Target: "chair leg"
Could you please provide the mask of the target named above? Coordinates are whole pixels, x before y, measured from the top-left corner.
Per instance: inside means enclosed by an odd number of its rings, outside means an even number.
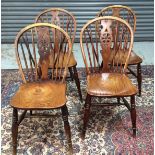
[[[71,79],[73,82],[73,72],[72,67],[67,68],[69,69]]]
[[[142,79],[141,70],[141,66],[140,62],[137,66],[137,80],[138,84],[139,96],[141,96],[141,91]]]
[[[81,103],[83,100],[82,99],[82,95],[80,85],[80,81],[79,80],[77,71],[76,66],[73,66],[74,73],[74,77],[75,81],[78,91]]]
[[[33,115],[32,110],[30,110],[30,115]]]
[[[120,104],[120,97],[117,97],[117,103]]]
[[[64,121],[64,127],[68,142],[69,148],[69,153],[72,154],[73,154],[72,144],[71,137],[70,124],[69,126],[68,117],[69,113],[68,112],[67,106],[66,105],[61,108],[63,121]]]
[[[13,108],[13,112],[12,125],[12,136],[13,150],[13,155],[16,155],[17,153],[17,143],[18,129],[18,113],[17,109]]]
[[[103,68],[103,62],[102,60],[101,65],[100,67]]]
[[[137,136],[136,135],[136,113],[135,100],[135,96],[133,96],[135,95],[131,96],[131,117],[132,125],[133,133],[133,137]]]
[[[37,70],[38,74],[38,77],[41,78],[42,73],[40,65]]]
[[[87,125],[89,118],[90,113],[91,101],[91,96],[88,94],[87,93],[85,104],[84,117],[83,121],[84,121],[83,129],[82,134],[82,139],[86,138],[85,137],[85,134]]]

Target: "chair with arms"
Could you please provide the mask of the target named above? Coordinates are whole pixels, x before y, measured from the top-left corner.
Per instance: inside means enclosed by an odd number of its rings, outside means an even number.
[[[15,40],[15,47],[17,62],[19,67],[19,71],[21,75],[23,82],[15,94],[12,98],[10,103],[13,109],[12,128],[13,150],[14,155],[17,153],[17,143],[18,127],[25,116],[28,110],[42,110],[61,109],[64,123],[65,132],[67,136],[69,147],[70,152],[72,151],[72,147],[71,136],[70,128],[68,120],[68,112],[66,104],[67,99],[66,98],[66,82],[65,80],[67,73],[68,68],[67,67],[71,53],[71,49],[72,45],[70,38],[64,30],[57,26],[52,24],[46,23],[37,23],[28,26],[22,29],[18,34]],[[54,31],[58,31],[63,39],[59,42],[57,52],[56,51],[54,46],[55,42],[55,37]],[[52,59],[52,70],[51,75],[48,74],[49,59]],[[38,61],[40,66],[42,74],[40,78],[38,72]],[[19,118],[18,114],[19,110],[24,110],[24,111]],[[67,57],[64,60],[64,55]]]
[[[75,18],[71,13],[66,10],[59,8],[51,8],[42,12],[37,16],[35,21],[36,23],[40,22],[45,23],[43,22],[50,23],[54,24],[60,27],[65,31],[67,32],[71,39],[72,43],[72,45],[74,44],[74,42],[76,31],[76,22]],[[80,82],[78,76],[77,70],[76,67],[77,63],[74,56],[73,52],[72,51],[70,60],[68,64],[68,67],[72,81],[74,78],[77,87],[80,99],[82,102],[82,95],[80,87]],[[60,37],[57,33],[57,38],[55,43],[55,47],[56,47],[58,43],[60,38],[58,37]],[[52,68],[52,66],[49,66],[49,68]],[[72,50],[73,48],[73,46],[71,48]]]
[[[118,102],[117,104],[122,104],[126,106],[129,110],[131,114],[133,133],[134,137],[136,134],[136,118],[135,99],[135,95],[137,91],[136,87],[135,87],[127,76],[126,71],[128,64],[131,51],[133,44],[133,33],[132,29],[126,21],[119,18],[112,16],[107,16],[103,17],[99,17],[89,21],[82,29],[80,35],[80,43],[83,59],[86,67],[87,79],[87,94],[85,102],[84,119],[83,118],[84,124],[82,136],[84,138],[89,117],[91,105],[92,105],[91,100],[94,97],[123,98],[123,103]],[[124,98],[125,97],[131,97],[131,106]],[[122,57],[119,56],[120,52],[122,52]]]
[[[98,17],[107,16],[113,16],[118,17],[122,19],[123,19],[129,23],[132,28],[134,33],[135,33],[136,29],[136,16],[133,10],[130,8],[126,6],[118,5],[111,5],[113,6],[109,6],[104,8],[98,13]],[[128,66],[129,73],[136,77],[137,79],[139,94],[139,96],[141,96],[142,78],[141,72],[141,68],[142,58],[140,57],[132,50],[129,60],[128,65],[131,66],[136,65],[137,67],[136,66],[137,70],[137,73],[136,73],[129,67]]]

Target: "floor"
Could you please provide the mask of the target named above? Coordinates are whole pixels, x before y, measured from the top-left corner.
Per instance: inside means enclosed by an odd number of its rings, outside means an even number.
[[[69,119],[72,135],[73,151],[75,155],[93,155],[130,154],[140,155],[141,154],[152,155],[154,150],[153,143],[154,131],[153,124],[153,113],[154,93],[153,89],[154,79],[154,67],[151,65],[142,67],[143,82],[142,89],[142,97],[136,96],[137,122],[137,139],[132,138],[132,133],[130,115],[129,111],[124,106],[108,107],[102,107],[95,106],[91,108],[91,114],[88,125],[85,140],[82,142],[81,133],[83,124],[82,117],[83,119],[84,102],[80,102],[79,99],[76,86],[74,82],[70,81],[67,82],[67,100],[68,98],[67,106],[69,110]],[[29,112],[27,114],[25,118],[19,127],[18,144],[18,155],[68,155],[68,147],[61,117],[61,114],[59,110],[54,110],[52,111],[35,111],[38,113],[51,114],[52,116],[48,118],[44,117],[30,117]],[[2,137],[1,148],[2,155],[10,155],[12,150],[11,141],[11,125],[12,109],[9,104],[11,98],[17,90],[21,83],[21,79],[18,70],[2,70],[2,103],[1,118],[2,123],[1,130]],[[84,68],[78,69],[83,97],[85,100],[86,92],[86,84]],[[92,99],[97,103],[115,102],[117,99],[104,99],[100,100],[96,98]],[[134,78],[130,77],[133,83],[136,84],[136,80]],[[127,98],[128,102],[129,98]]]

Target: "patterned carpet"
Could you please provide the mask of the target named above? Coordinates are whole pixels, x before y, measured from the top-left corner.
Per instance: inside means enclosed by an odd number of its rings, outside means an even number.
[[[92,107],[91,114],[88,126],[86,133],[86,137],[84,141],[80,139],[83,122],[82,123],[83,113],[83,109],[84,101],[82,104],[79,100],[76,87],[74,82],[68,82],[67,96],[68,100],[67,104],[69,111],[69,120],[71,128],[72,136],[72,140],[74,152],[75,155],[99,155],[110,154],[122,155],[126,154],[135,155],[139,155],[144,154],[149,155],[153,155],[154,150],[153,145],[154,144],[153,139],[153,101],[153,85],[154,81],[152,77],[151,78],[145,77],[143,80],[142,97],[136,97],[137,115],[137,136],[135,139],[131,137],[132,133],[130,115],[129,111],[124,106],[110,107],[104,107],[100,108],[96,106]],[[61,114],[59,110],[54,110],[52,111],[37,111],[37,113],[45,113],[53,115],[48,118],[43,117],[25,118],[19,127],[18,148],[18,155],[67,155],[67,144],[66,137],[64,133],[63,124],[61,117]],[[12,73],[6,73],[14,75],[14,78],[10,76],[11,81],[5,79],[8,83],[2,83],[3,87],[2,92],[2,102],[1,117],[2,121],[1,132],[2,136],[1,147],[2,155],[10,155],[12,150],[11,141],[11,123],[12,109],[9,105],[10,98],[11,98],[18,88],[20,84],[20,78],[16,76],[16,72]],[[83,98],[85,98],[86,92],[86,82],[84,78],[81,78],[81,83]],[[109,102],[109,99],[93,99],[97,102]],[[2,81],[5,76],[2,71]],[[110,99],[111,102],[116,99]],[[136,80],[132,80],[134,84]],[[26,115],[29,116],[29,113]]]

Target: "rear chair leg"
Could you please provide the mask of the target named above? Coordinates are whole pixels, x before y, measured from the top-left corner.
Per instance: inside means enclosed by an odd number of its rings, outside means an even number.
[[[117,97],[117,103],[120,104],[120,97]]]
[[[67,68],[69,69],[71,79],[73,82],[73,72],[72,67]]]
[[[69,153],[72,154],[73,154],[72,143],[71,139],[71,135],[70,126],[68,120],[68,114],[69,116],[68,110],[66,105],[64,105],[61,109],[62,113],[62,117],[64,122],[64,127],[68,142],[69,148]]]
[[[41,78],[42,74],[41,67],[39,65],[37,70],[39,79]]]
[[[30,115],[33,115],[32,110],[30,110]]]
[[[12,136],[13,150],[13,155],[16,155],[17,153],[17,143],[18,129],[18,113],[17,109],[13,108],[13,112],[12,123]]]
[[[79,80],[77,71],[76,66],[73,66],[74,76],[75,81],[78,91],[81,103],[83,100],[82,99],[82,95],[80,85],[80,81]]]
[[[84,121],[83,129],[82,134],[82,139],[86,138],[85,137],[85,134],[87,125],[89,118],[90,113],[91,101],[91,96],[88,94],[87,93],[85,104],[84,117],[83,121]]]
[[[131,117],[132,125],[133,133],[133,137],[136,137],[136,113],[135,100],[135,96],[133,96],[135,95],[131,96]]]
[[[139,96],[141,96],[141,93],[142,81],[141,69],[141,65],[140,62],[137,66],[137,80],[138,84]]]

